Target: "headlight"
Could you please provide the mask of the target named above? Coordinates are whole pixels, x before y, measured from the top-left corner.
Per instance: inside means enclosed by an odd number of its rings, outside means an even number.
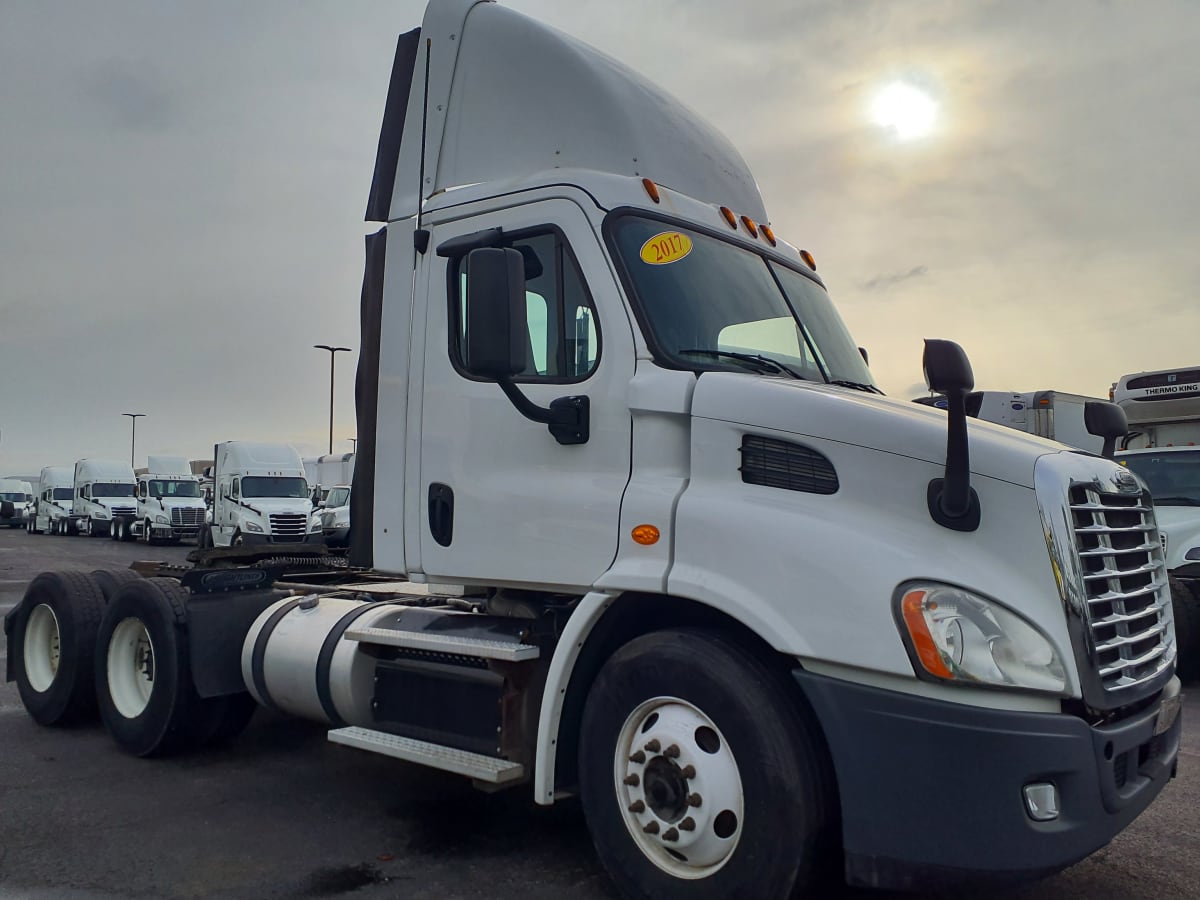
[[[344,520],[338,520],[334,522],[334,527],[349,527],[349,520],[348,519]]]
[[[98,519],[108,519],[108,513],[105,509],[101,509],[96,512],[95,517]]]
[[[994,601],[960,588],[933,583],[908,583],[897,592],[895,613],[915,670],[919,676],[928,680],[971,685],[985,685],[1065,693],[1067,685],[1064,666],[1050,640],[1032,624]]]
[[[312,518],[314,519],[310,519],[310,523],[309,532],[318,532],[322,530],[322,526],[320,520],[316,518]]]
[[[170,519],[166,516],[161,514],[157,514],[154,521],[158,524],[170,524]]]
[[[245,530],[248,532],[259,533],[263,533],[263,528],[259,525],[251,521],[247,521],[245,524]]]
[[[1200,547],[1194,547],[1189,549],[1185,555],[1185,559],[1195,561],[1200,559]]]

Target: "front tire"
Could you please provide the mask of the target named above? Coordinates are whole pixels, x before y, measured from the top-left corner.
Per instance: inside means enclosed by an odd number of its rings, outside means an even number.
[[[601,861],[626,896],[642,898],[785,898],[813,883],[835,854],[828,854],[832,775],[817,724],[794,700],[794,688],[743,648],[716,634],[698,630],[652,632],[627,643],[603,666],[587,697],[580,734],[579,773],[584,812]]]
[[[1187,583],[1173,577],[1169,577],[1176,637],[1177,653],[1176,670],[1182,682],[1187,683],[1200,680],[1200,594]]]
[[[104,608],[104,599],[98,587],[82,572],[43,572],[32,581],[24,596],[16,619],[12,644],[18,689],[23,704],[33,719],[46,727],[87,720],[95,715],[96,708],[92,660],[97,631]]]

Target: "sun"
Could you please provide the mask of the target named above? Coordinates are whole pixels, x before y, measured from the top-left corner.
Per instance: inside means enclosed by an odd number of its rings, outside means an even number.
[[[911,140],[926,136],[931,132],[937,118],[938,104],[930,94],[909,82],[895,81],[882,88],[872,102],[870,111],[873,121],[880,126],[890,130],[901,140]]]

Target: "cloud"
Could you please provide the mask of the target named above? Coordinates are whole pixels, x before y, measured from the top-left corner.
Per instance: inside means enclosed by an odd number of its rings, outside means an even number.
[[[925,276],[928,272],[928,266],[920,265],[912,268],[906,272],[878,275],[860,285],[864,290],[870,291],[885,290],[905,281]]]

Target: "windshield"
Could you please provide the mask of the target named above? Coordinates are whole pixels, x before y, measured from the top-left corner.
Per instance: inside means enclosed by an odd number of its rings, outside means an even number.
[[[283,477],[249,476],[241,479],[241,496],[245,498],[288,498],[307,499],[309,495],[306,480],[301,477]]]
[[[345,506],[349,503],[350,492],[349,488],[341,487],[343,488],[335,488],[330,491],[326,498],[326,505],[329,507],[340,507]]]
[[[1119,461],[1137,474],[1146,484],[1156,505],[1167,506],[1200,506],[1200,450],[1193,450],[1158,453],[1135,453],[1118,457]]]
[[[151,479],[148,483],[148,490],[151,497],[158,498],[198,498],[200,495],[198,483],[193,481],[169,480]]]
[[[102,483],[97,482],[92,484],[91,491],[91,498],[125,498],[134,496],[134,484]]]
[[[55,501],[67,500],[71,500],[73,495],[72,489],[68,487],[60,487],[58,488],[54,488],[52,496]]]
[[[628,272],[652,342],[658,354],[677,367],[787,373],[781,366],[806,379],[817,381],[846,381],[874,387],[872,376],[823,287],[803,275],[754,252],[693,230],[635,216],[618,218],[615,229],[616,246]]]
[[[0,492],[0,501],[17,502],[23,502],[25,498],[24,492]]]

